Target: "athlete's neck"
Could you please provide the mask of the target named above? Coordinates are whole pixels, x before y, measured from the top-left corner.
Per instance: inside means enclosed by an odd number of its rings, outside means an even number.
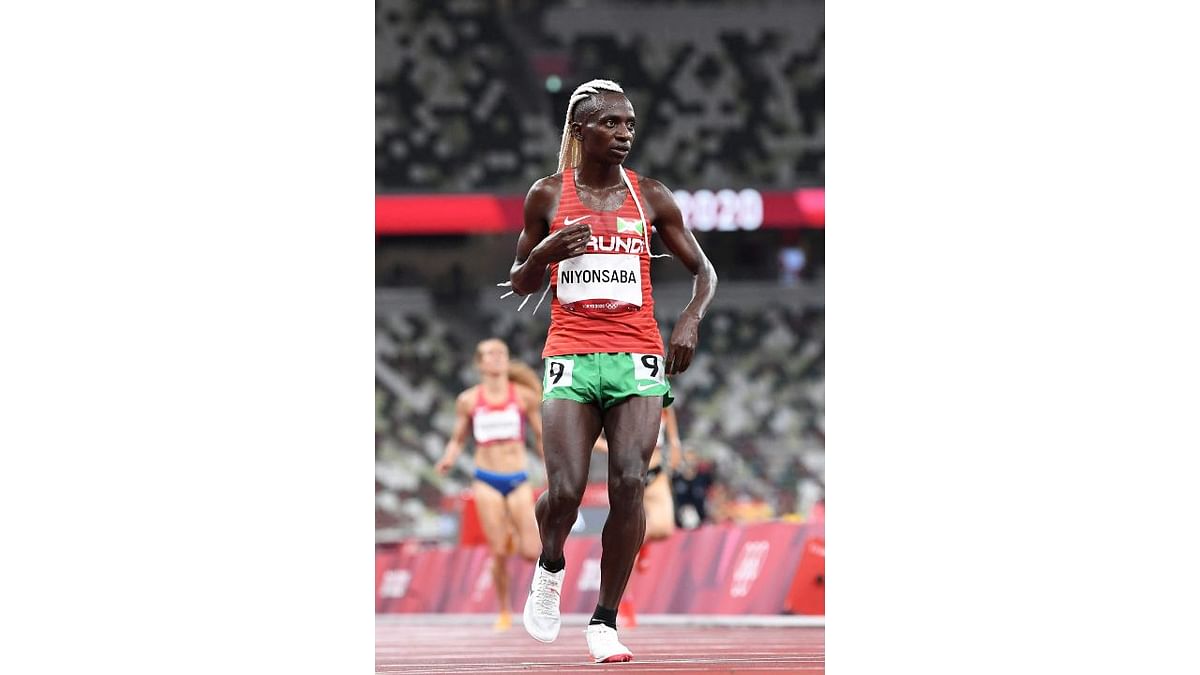
[[[489,375],[491,374],[484,374],[482,380],[481,385],[486,393],[494,396],[498,395],[507,389],[508,380],[507,375],[503,374]]]
[[[576,169],[575,184],[586,189],[601,190],[623,185],[620,164],[607,164],[583,161]]]

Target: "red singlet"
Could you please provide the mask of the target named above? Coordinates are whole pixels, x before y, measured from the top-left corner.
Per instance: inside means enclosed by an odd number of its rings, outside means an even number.
[[[563,171],[559,208],[550,228],[551,233],[582,220],[591,227],[592,236],[584,254],[551,266],[551,323],[542,357],[607,352],[624,352],[663,355],[663,342],[654,315],[650,276],[650,260],[644,223],[629,193],[617,211],[595,211],[584,205],[577,195],[573,168]],[[638,187],[638,177],[628,171],[630,182],[644,208],[645,201]]]
[[[504,441],[524,441],[523,418],[515,385],[510,381],[508,385],[508,397],[504,402],[497,404],[489,404],[486,400],[482,383],[478,386],[476,403],[472,411],[473,433],[476,444],[480,445]]]

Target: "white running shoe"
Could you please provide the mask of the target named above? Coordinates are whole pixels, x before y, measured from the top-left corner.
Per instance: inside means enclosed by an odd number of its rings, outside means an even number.
[[[596,663],[628,662],[633,660],[633,656],[629,649],[619,642],[616,630],[602,624],[588,625],[585,634],[590,654]]]
[[[552,642],[557,638],[561,625],[559,606],[561,591],[565,574],[565,568],[556,573],[549,572],[539,563],[535,563],[535,573],[532,580],[530,593],[524,606],[523,623],[526,630],[536,640],[547,643]]]

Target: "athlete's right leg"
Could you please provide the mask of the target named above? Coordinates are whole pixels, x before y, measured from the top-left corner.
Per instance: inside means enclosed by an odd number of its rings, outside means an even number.
[[[586,483],[590,466],[591,452],[602,426],[602,418],[598,406],[564,399],[548,399],[542,404],[543,438],[548,488],[538,500],[535,508],[542,548],[542,560],[549,562],[561,560],[565,540],[576,520]]]
[[[539,499],[535,507],[542,549],[541,557],[537,565],[523,614],[524,626],[533,638],[543,642],[550,642],[557,638],[561,624],[559,604],[565,571],[563,545],[576,518],[586,484],[592,448],[601,428],[601,416],[597,406],[564,399],[548,399],[542,403],[543,436],[548,484],[548,489]]]
[[[492,578],[497,597],[500,614],[494,627],[498,630],[507,629],[511,624],[511,613],[507,566],[508,543],[510,532],[510,521],[507,504],[504,496],[492,486],[477,480],[473,485],[474,502],[481,528],[487,541],[492,558]]]

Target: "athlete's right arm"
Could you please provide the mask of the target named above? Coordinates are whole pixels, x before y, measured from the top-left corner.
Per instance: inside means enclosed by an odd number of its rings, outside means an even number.
[[[442,457],[435,466],[435,470],[441,475],[446,475],[461,452],[470,420],[471,405],[464,391],[456,401],[456,420],[454,428],[446,445]]]
[[[584,252],[591,233],[589,226],[582,221],[563,228],[552,235],[549,234],[550,225],[557,210],[562,177],[557,175],[541,179],[534,183],[527,195],[524,206],[524,227],[518,239],[516,257],[509,274],[513,291],[522,296],[531,294],[541,288],[548,266],[561,260],[577,256]]]

